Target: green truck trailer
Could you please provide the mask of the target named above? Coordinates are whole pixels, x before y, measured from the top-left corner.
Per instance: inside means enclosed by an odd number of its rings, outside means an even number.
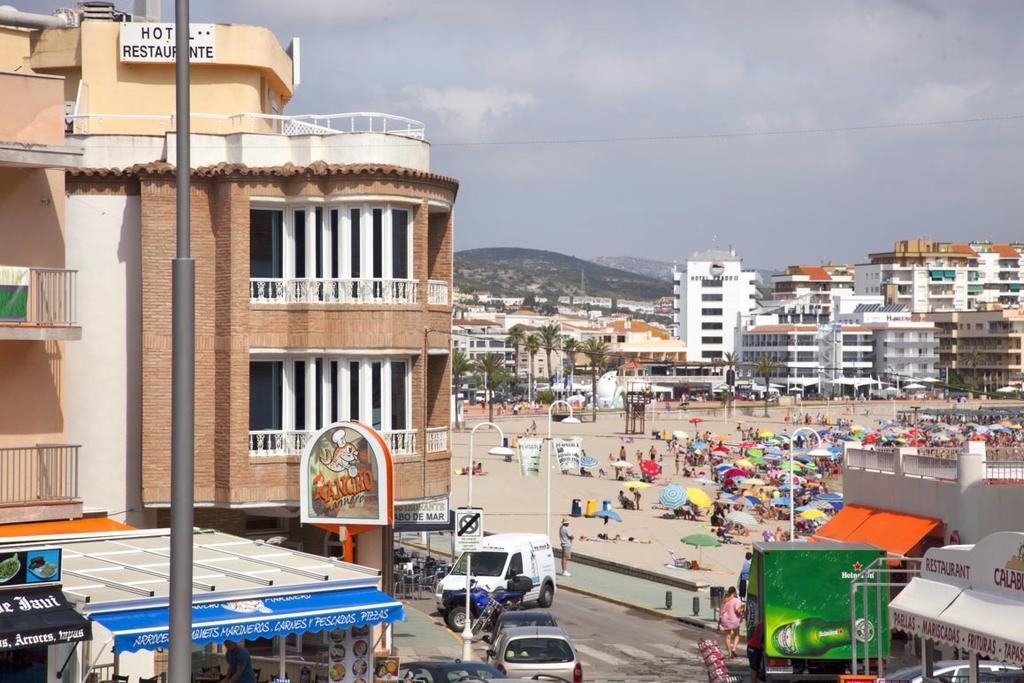
[[[887,609],[878,614],[875,604],[888,605],[888,588],[871,587],[857,593],[857,616],[851,621],[851,582],[871,563],[886,556],[886,551],[867,544],[799,543],[754,543],[747,597],[747,627],[748,639],[758,623],[764,621],[764,655],[762,664],[767,681],[785,681],[836,680],[838,675],[849,671],[853,648],[851,636],[856,637],[858,659],[863,660],[866,648],[871,660],[888,656],[889,640]],[[865,596],[869,607],[867,615],[862,614]]]

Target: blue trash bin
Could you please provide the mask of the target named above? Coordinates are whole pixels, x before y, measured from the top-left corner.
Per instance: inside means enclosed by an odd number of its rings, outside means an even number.
[[[582,517],[582,506],[581,499],[573,499],[571,506],[571,517]]]
[[[604,499],[602,505],[602,510],[607,511],[613,510],[612,509],[612,501],[609,499]]]

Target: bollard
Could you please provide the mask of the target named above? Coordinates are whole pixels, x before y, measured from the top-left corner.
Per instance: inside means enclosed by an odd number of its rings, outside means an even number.
[[[673,600],[673,596],[671,591],[666,591],[665,596],[665,610],[671,610],[672,608]]]
[[[693,605],[692,604],[693,610],[693,616],[699,616],[700,608],[700,601],[699,596],[694,596],[692,601]]]

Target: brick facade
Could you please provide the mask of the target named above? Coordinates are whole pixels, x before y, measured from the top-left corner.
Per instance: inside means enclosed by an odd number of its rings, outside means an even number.
[[[195,502],[221,506],[267,502],[293,502],[298,500],[298,456],[251,457],[249,453],[249,365],[251,348],[314,352],[324,349],[394,350],[411,357],[412,411],[411,424],[417,431],[417,454],[395,457],[396,498],[403,499],[448,492],[450,484],[450,451],[426,454],[426,428],[449,426],[450,366],[448,355],[451,305],[427,305],[427,279],[446,281],[451,292],[452,224],[450,209],[457,189],[455,181],[428,174],[399,174],[374,169],[275,174],[272,169],[241,170],[232,168],[194,172],[191,213],[192,255],[196,265],[196,355]],[[341,200],[346,196],[396,197],[420,200],[412,205],[413,274],[420,292],[414,305],[250,304],[249,221],[250,199],[316,197]],[[95,173],[69,177],[69,192],[94,192],[99,185],[106,191],[138,192],[141,199],[142,250],[142,495],[144,504],[162,504],[170,498],[171,322],[171,264],[175,247],[175,190],[173,173],[138,169],[132,178],[97,178]],[[424,334],[427,329],[432,355],[423,358]]]

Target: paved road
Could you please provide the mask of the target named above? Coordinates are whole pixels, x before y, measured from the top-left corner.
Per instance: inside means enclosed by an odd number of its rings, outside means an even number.
[[[696,649],[696,641],[713,633],[671,620],[657,617],[640,610],[622,607],[591,597],[560,591],[551,610],[560,624],[569,632],[582,657],[585,681],[636,681],[697,682],[707,679]],[[423,639],[417,634],[410,633],[399,641],[400,648],[404,645],[411,649],[401,654],[405,659],[411,654],[422,657],[458,657],[461,652],[458,639],[450,637],[449,643],[437,648],[416,647]],[[406,601],[410,606],[425,613],[435,613],[432,599]],[[480,642],[473,647],[479,659],[483,659],[487,644]],[[739,674],[744,671],[745,659],[737,659],[733,667]],[[434,614],[435,628],[445,628],[439,617]],[[433,633],[430,638],[437,640],[438,634]]]

